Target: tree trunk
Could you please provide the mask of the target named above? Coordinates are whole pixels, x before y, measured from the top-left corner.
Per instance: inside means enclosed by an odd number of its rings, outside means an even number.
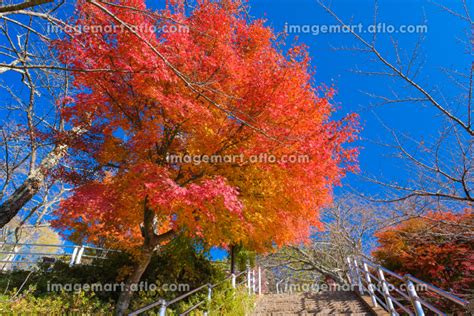
[[[67,146],[63,145],[59,145],[44,158],[38,168],[31,172],[31,173],[25,180],[11,195],[11,196],[0,205],[0,228],[1,228],[8,224],[27,203],[37,194],[44,182],[47,172],[56,166],[67,151]]]
[[[144,219],[142,229],[144,240],[141,256],[134,266],[132,274],[128,277],[124,291],[122,291],[116,304],[116,316],[122,316],[127,312],[133,293],[130,288],[133,284],[137,285],[150,262],[154,251],[161,243],[172,239],[176,234],[173,229],[159,235],[156,232],[156,228],[157,222],[155,222],[155,214],[148,204],[148,197],[145,197],[144,204]]]
[[[134,265],[132,274],[127,279],[124,291],[122,291],[116,304],[116,316],[123,316],[127,312],[133,293],[130,287],[134,284],[137,284],[137,288],[140,280],[143,274],[147,268],[151,260],[153,252],[152,250],[147,250],[142,253],[142,256],[138,262]]]
[[[236,246],[232,245],[230,247],[230,254],[231,274],[235,274],[235,247]]]

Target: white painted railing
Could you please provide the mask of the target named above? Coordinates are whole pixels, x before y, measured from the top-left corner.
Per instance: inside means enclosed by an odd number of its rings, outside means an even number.
[[[17,266],[25,265],[30,267],[42,262],[41,259],[48,258],[54,258],[53,262],[59,258],[66,258],[69,262],[70,266],[81,264],[83,258],[92,259],[105,259],[109,252],[116,252],[117,250],[81,245],[48,244],[22,243],[16,243],[4,242],[0,244],[0,266],[2,270],[10,270]],[[37,248],[56,249],[56,252],[41,252],[33,251]]]
[[[182,316],[187,315],[191,312],[202,307],[211,303],[212,301],[214,289],[230,281],[231,288],[235,289],[239,285],[244,285],[247,287],[249,295],[256,294],[262,294],[262,278],[261,267],[253,269],[248,268],[247,271],[243,271],[237,274],[232,274],[217,284],[205,284],[180,296],[168,301],[160,299],[153,303],[143,307],[129,314],[129,316],[134,316],[155,309],[159,309],[159,316],[166,316],[167,308],[176,303],[195,294],[205,291],[207,288],[207,297],[190,307],[179,315]],[[246,276],[239,282],[236,280],[241,276]],[[203,315],[208,315],[208,311],[206,307]]]
[[[347,260],[349,271],[348,276],[353,287],[356,287],[361,295],[368,294],[374,307],[380,306],[393,315],[400,315],[399,311],[404,315],[409,315],[424,316],[426,313],[440,315],[447,315],[444,311],[430,303],[425,299],[421,298],[417,288],[431,293],[450,301],[454,303],[462,309],[466,309],[469,304],[469,302],[437,287],[416,278],[408,274],[402,276],[364,258],[360,257],[348,257]],[[387,278],[393,279],[393,282],[389,282]]]

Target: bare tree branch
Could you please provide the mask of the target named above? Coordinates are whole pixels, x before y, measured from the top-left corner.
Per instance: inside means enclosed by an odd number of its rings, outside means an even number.
[[[30,8],[44,4],[53,2],[55,0],[32,0],[30,1],[26,1],[22,3],[9,5],[4,6],[0,6],[0,13],[10,12],[14,12]]]

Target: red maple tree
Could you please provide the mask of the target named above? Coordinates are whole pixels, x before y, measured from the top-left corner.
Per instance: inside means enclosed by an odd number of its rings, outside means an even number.
[[[77,168],[65,172],[76,188],[56,212],[55,226],[77,239],[123,249],[137,255],[137,264],[127,284],[138,282],[155,249],[178,234],[203,239],[207,244],[226,247],[238,243],[261,252],[276,245],[307,240],[312,228],[319,225],[318,210],[331,201],[331,191],[347,170],[354,167],[357,150],[343,146],[354,139],[357,128],[355,117],[351,115],[340,121],[331,121],[333,90],[313,86],[307,50],[299,46],[288,49],[276,42],[276,35],[260,20],[248,21],[240,1],[201,1],[190,14],[180,5],[169,5],[159,12],[147,9],[143,0],[113,2],[77,1],[77,18],[72,23],[84,32],[74,34],[55,44],[62,61],[73,69],[75,93],[63,113],[69,124],[86,131],[69,142],[74,151],[70,163]],[[199,164],[170,161],[172,155],[238,157],[237,161]],[[126,290],[119,300],[118,310],[123,312],[127,308],[131,293]],[[178,25],[187,27],[185,32],[164,32]],[[309,157],[303,162],[290,162],[289,157]],[[275,156],[276,161],[252,158]]]
[[[402,274],[410,274],[424,281],[460,295],[467,294],[474,285],[474,248],[472,240],[474,217],[473,213],[467,211],[463,213],[443,212],[429,213],[425,217],[410,219],[397,226],[389,228],[376,234],[380,245],[373,253],[374,257],[385,267]]]

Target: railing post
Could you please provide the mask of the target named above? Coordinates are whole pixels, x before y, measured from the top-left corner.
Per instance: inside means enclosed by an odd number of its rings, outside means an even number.
[[[204,312],[204,316],[208,316],[209,312],[210,305],[212,298],[212,284],[208,284],[208,297],[207,295],[208,304],[207,311]]]
[[[256,272],[254,268],[252,271],[252,288],[254,295],[256,292]]]
[[[234,288],[235,290],[236,286],[236,275],[233,273],[232,272],[231,278],[231,282],[232,288]]]
[[[353,261],[354,263],[354,269],[356,280],[354,280],[354,282],[357,281],[358,289],[360,294],[363,295],[364,293],[363,287],[362,284],[360,268],[359,269],[358,263],[356,258],[355,257]]]
[[[247,266],[247,281],[248,293],[250,296],[251,292],[251,273],[250,266]]]
[[[416,316],[425,316],[422,305],[419,300],[415,287],[413,283],[409,278],[409,275],[405,275],[404,280],[405,278],[405,283],[407,286],[407,291],[408,293],[415,311]]]
[[[8,254],[5,259],[4,261],[10,261],[5,263],[4,262],[2,270],[7,271],[8,271],[8,266],[12,271],[14,268],[14,264],[16,260],[16,254],[20,249],[20,247],[14,246],[13,251],[11,251],[15,253],[11,254]],[[18,265],[17,266],[18,268]]]
[[[262,293],[262,277],[261,268],[259,265],[258,270],[258,295],[261,295]]]
[[[79,248],[76,246],[75,246],[72,254],[69,266],[73,266],[74,265],[76,260],[76,256],[78,252]]]
[[[390,291],[386,280],[383,271],[379,265],[377,269],[380,281],[382,284],[382,290],[385,300],[388,309],[392,316],[393,315],[397,315],[397,314],[392,301],[390,297]]]
[[[372,301],[374,307],[376,307],[378,306],[374,291],[373,284],[372,284],[368,268],[367,264],[364,261],[363,266],[363,267],[365,274],[365,278],[367,283],[367,287]]]
[[[208,301],[211,301],[212,297],[212,284],[208,284]]]
[[[165,300],[162,300],[159,313],[159,316],[166,316],[166,314],[167,304]]]
[[[348,275],[347,273],[349,280],[350,284],[353,286],[355,285],[354,275],[351,262],[350,257],[347,257],[346,259],[348,266]]]
[[[84,246],[81,246],[77,254],[75,264],[80,264],[81,262],[82,256],[84,252],[85,249]]]

